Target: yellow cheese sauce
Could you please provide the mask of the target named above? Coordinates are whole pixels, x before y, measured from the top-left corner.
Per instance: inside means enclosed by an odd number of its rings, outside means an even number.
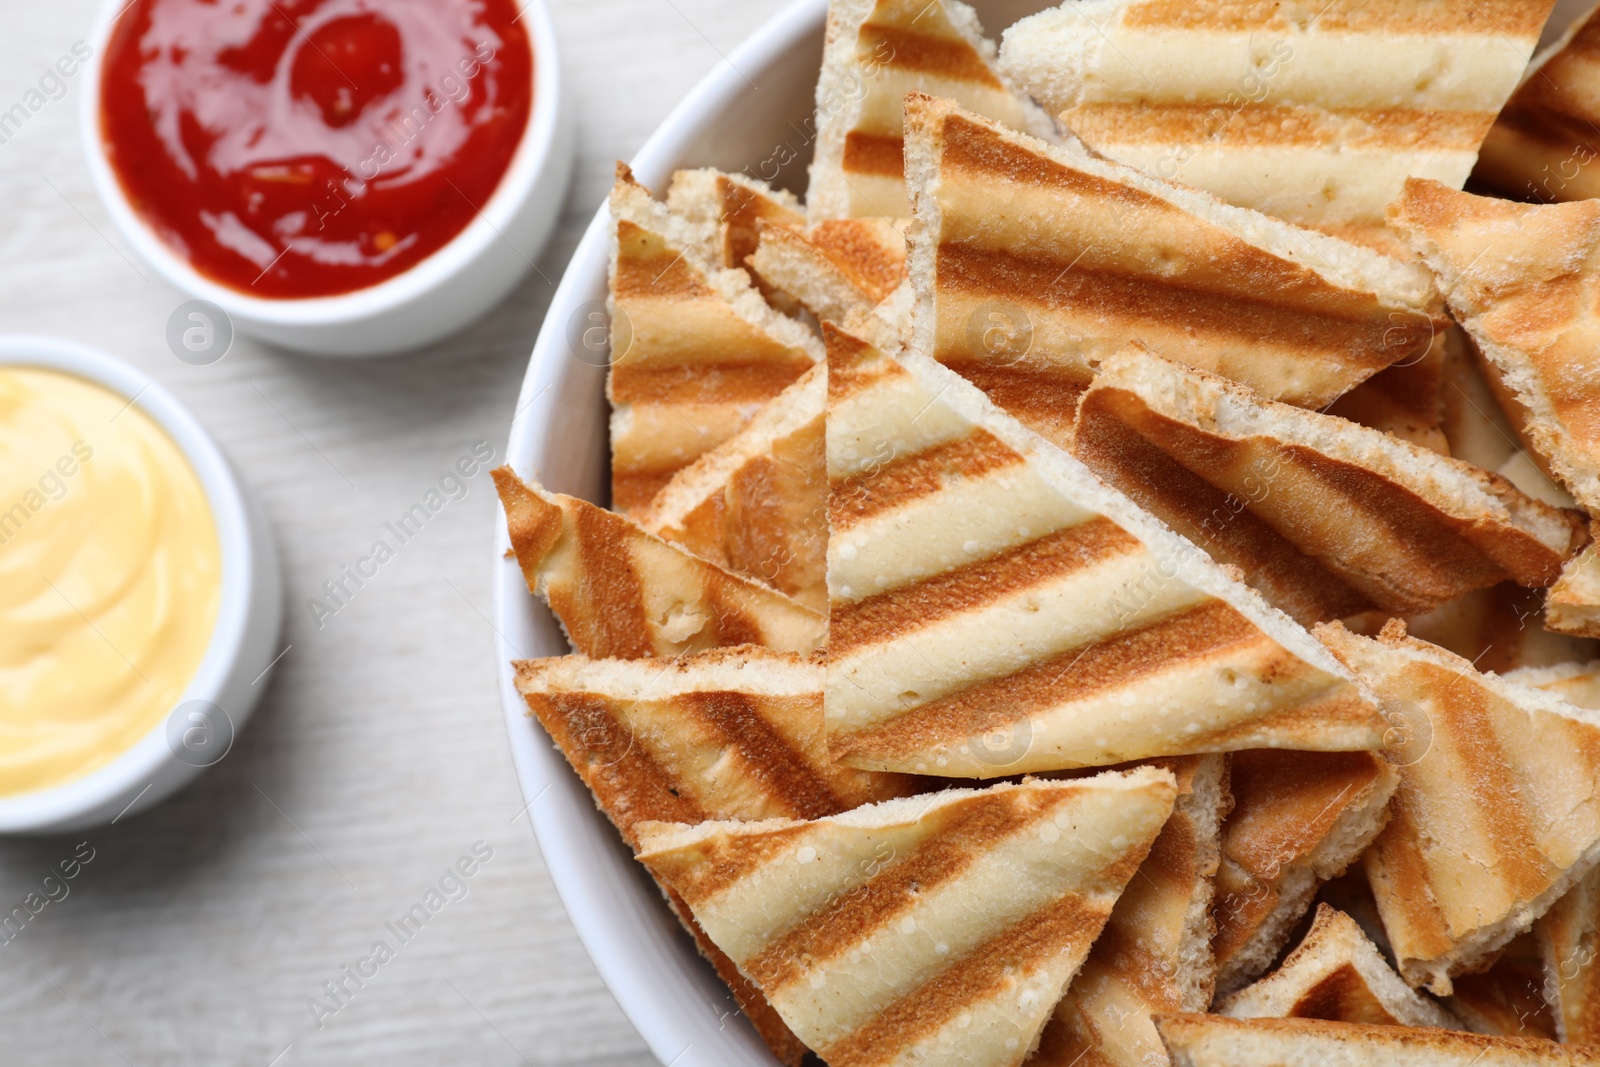
[[[115,759],[162,722],[179,700],[207,651],[221,597],[221,553],[215,523],[198,476],[176,444],[137,404],[85,379],[51,370],[0,366],[0,797],[51,787],[88,774]]]

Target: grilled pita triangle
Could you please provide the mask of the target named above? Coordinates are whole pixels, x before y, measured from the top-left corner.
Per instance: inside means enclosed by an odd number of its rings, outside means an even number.
[[[1391,212],[1391,224],[1403,234],[1433,270],[1455,316],[1476,342],[1498,396],[1529,449],[1589,512],[1600,511],[1600,255],[1600,201],[1531,205],[1460,193],[1434,182],[1411,179]]]
[[[807,328],[771,309],[741,269],[724,270],[705,257],[706,232],[658,203],[621,164],[610,202],[616,230],[610,282],[611,347],[607,395],[611,402],[612,504],[620,512],[637,517],[676,471],[739,431],[763,406],[821,359],[821,347]]]
[[[1568,563],[1560,578],[1550,590],[1546,603],[1546,619],[1550,628],[1565,633],[1600,639],[1600,542],[1592,542],[1582,553]]]
[[[1060,444],[1070,435],[1072,408],[1097,362],[1137,342],[1156,352],[1249,385],[1269,398],[1319,409],[1390,364],[1424,355],[1443,308],[1425,269],[1189,190],[1069,146],[1055,146],[1005,129],[942,100],[911,93],[906,102],[906,160],[916,222],[909,240],[908,272],[916,292],[915,346],[975,382],[1003,408]]]
[[[733,572],[767,584],[814,610],[826,611],[825,560],[827,525],[823,419],[826,402],[826,368],[820,364],[767,404],[743,430],[677,473],[656,497],[639,521],[643,528]]]
[[[762,226],[759,245],[745,263],[754,277],[774,291],[786,294],[820,321],[844,322],[853,313],[869,311],[891,294],[904,278],[905,240],[899,223],[883,218],[833,219],[819,223],[810,233],[784,227]]]
[[[515,663],[517,689],[631,848],[639,844],[635,827],[642,821],[750,820],[819,817],[914,791],[912,781],[900,776],[854,771],[828,760],[822,726],[822,667],[798,656],[746,646],[669,659],[596,660],[577,655]],[[669,900],[759,1033],[783,1063],[798,1064],[805,1050],[756,988],[695,924],[686,904],[668,890]]]
[[[1212,755],[1161,761],[1175,772],[1179,791],[1175,808],[1140,868],[1119,899],[1083,965],[1043,1031],[1037,1050],[1028,1062],[1034,1067],[1145,1067],[1165,1055],[1151,1018],[1157,1013],[1205,1010],[1213,993],[1209,909],[1219,853],[1220,824],[1229,804],[1225,757]]]
[[[1017,23],[1004,34],[1001,66],[1091,147],[1120,162],[1211,192],[1229,203],[1264,211],[1299,224],[1335,230],[1360,227],[1381,232],[1385,209],[1408,175],[1421,175],[1461,188],[1497,113],[1517,85],[1552,7],[1552,0],[1435,0],[1427,3],[1303,0],[1263,5],[1211,0],[1176,5],[1165,0],[1073,0]]]
[[[1585,1067],[1596,1062],[1600,1047],[1563,1045],[1547,1040],[1492,1036],[1431,1028],[1413,1028],[1304,1019],[1233,1019],[1215,1015],[1178,1015],[1159,1018],[1156,1023],[1171,1055],[1173,1067],[1353,1067],[1380,1064],[1390,1067]]]
[[[1474,180],[1522,199],[1550,202],[1580,200],[1600,196],[1600,184],[1591,165],[1600,155],[1600,107],[1592,90],[1600,63],[1600,23],[1593,8],[1572,22],[1564,34],[1537,57],[1486,136],[1473,174]]]
[[[492,472],[508,522],[511,544],[531,592],[547,600],[576,652],[596,658],[637,658],[674,656],[725,646],[755,643],[778,651],[810,654],[825,643],[826,619],[773,590],[730,573],[648,533],[629,520],[581,500],[525,483],[506,466]]]
[[[1373,606],[1398,615],[1424,612],[1479,588],[1511,579],[1531,588],[1549,585],[1586,536],[1580,518],[1526,497],[1507,481],[1466,463],[1342,419],[1262,399],[1243,387],[1135,349],[1107,359],[1079,407],[1073,452],[1097,473],[1222,562],[1238,566],[1274,604],[1305,623],[1345,617]]]
[[[1383,1025],[1460,1029],[1462,1025],[1434,1002],[1406,986],[1352,918],[1324,904],[1319,906],[1312,927],[1306,936],[1273,973],[1219,1003],[1217,1013],[1234,1018],[1303,1018]]]
[[[1479,969],[1600,861],[1600,794],[1593,785],[1600,774],[1600,715],[1578,708],[1554,694],[1476,672],[1468,661],[1406,635],[1403,623],[1392,621],[1377,640],[1352,634],[1337,623],[1319,626],[1316,633],[1345,664],[1368,681],[1409,732],[1390,821],[1365,858],[1367,870],[1402,975],[1411,983],[1448,996],[1454,975]]]
[[[1109,764],[1142,758],[1264,747],[1346,750],[1379,748],[1384,727],[1373,703],[1300,628],[1067,455],[998,411],[964,380],[920,355],[894,360],[872,344],[830,324],[828,417],[830,646],[826,702],[830,744],[837,757],[855,766],[952,776],[986,777]]]
[[[1383,759],[1368,753],[1323,753],[1261,750],[1233,754],[1229,770],[1235,807],[1223,827],[1222,854],[1212,911],[1216,932],[1213,942],[1219,992],[1230,993],[1265,971],[1277,957],[1321,883],[1342,873],[1378,835],[1388,818],[1388,803],[1398,783],[1398,774]]]
[[[823,64],[816,91],[816,149],[809,176],[808,205],[813,221],[859,216],[909,217],[902,155],[902,99],[909,90],[923,90],[954,98],[978,113],[1043,137],[1056,137],[1054,121],[995,69],[996,46],[984,37],[975,11],[960,0],[833,0],[829,4]]]
[[[813,822],[658,824],[641,825],[641,861],[685,899],[706,932],[759,986],[796,1034],[832,1067],[981,1064],[1014,1067],[1028,1055],[1056,1003],[1172,810],[1176,791],[1171,772],[1147,768],[1072,781],[1033,781],[894,800]]]
[[[702,236],[702,250],[708,260],[719,268],[743,268],[746,258],[756,250],[761,225],[800,229],[805,227],[804,207],[795,195],[743,174],[723,172],[712,168],[676,171],[668,189],[666,203],[669,210],[699,229]]]

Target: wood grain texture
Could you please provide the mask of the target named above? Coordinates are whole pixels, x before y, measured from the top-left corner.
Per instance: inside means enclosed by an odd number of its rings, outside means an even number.
[[[193,368],[172,357],[163,338],[168,316],[184,298],[132,258],[91,189],[78,138],[79,78],[0,149],[0,331],[52,334],[110,350],[142,368],[184,400],[215,435],[267,510],[288,569],[286,654],[254,718],[227,759],[169,802],[100,833],[0,843],[0,910],[10,911],[86,838],[96,852],[63,900],[49,905],[0,951],[0,1056],[9,1064],[417,1064],[645,1065],[653,1061],[601,982],[565,918],[521,809],[497,695],[488,612],[493,491],[484,472],[319,630],[306,602],[482,439],[501,461],[517,390],[555,280],[610,184],[613,160],[630,156],[693,84],[783,4],[780,0],[552,0],[579,132],[579,164],[558,235],[516,293],[469,332],[417,354],[379,362],[310,360],[239,340],[220,364]],[[90,28],[96,0],[0,1],[0,100],[8,108]],[[494,849],[462,899],[447,905],[405,945],[319,1030],[306,1002],[370,952],[395,921],[480,839]]]

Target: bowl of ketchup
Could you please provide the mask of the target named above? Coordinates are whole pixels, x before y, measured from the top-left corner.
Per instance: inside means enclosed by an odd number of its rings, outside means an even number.
[[[559,216],[573,162],[572,131],[565,115],[553,29],[541,0],[111,0],[95,33],[83,123],[93,178],[118,227],[143,258],[176,287],[221,307],[239,330],[287,347],[332,355],[371,355],[419,347],[464,327],[501,300],[529,269]]]

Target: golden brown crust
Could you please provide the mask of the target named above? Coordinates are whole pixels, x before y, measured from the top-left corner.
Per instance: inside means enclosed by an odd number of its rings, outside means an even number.
[[[732,574],[654,537],[623,517],[572,497],[549,493],[522,481],[507,467],[492,472],[507,516],[512,545],[531,591],[547,600],[577,651],[596,658],[636,658],[674,655],[739,644],[762,644],[777,650],[809,654],[823,644],[826,623],[822,617],[768,588]]]
[[[1421,613],[1472,591],[1510,579],[1532,588],[1548,585],[1586,536],[1581,519],[1526,496],[1502,477],[1332,416],[1273,403],[1221,378],[1133,349],[1104,362],[1095,384],[1080,403],[1074,450],[1093,468],[1218,558],[1254,578],[1276,604],[1306,623],[1352,615],[1372,605],[1396,614]]]

